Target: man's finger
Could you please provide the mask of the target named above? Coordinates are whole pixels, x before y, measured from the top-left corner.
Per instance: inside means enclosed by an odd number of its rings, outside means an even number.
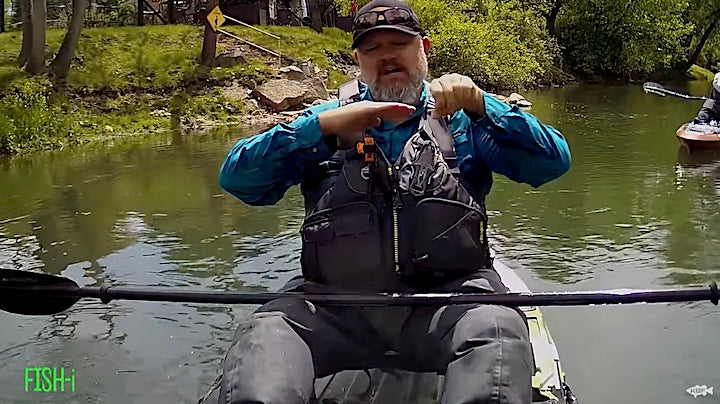
[[[445,98],[442,92],[443,90],[441,85],[438,79],[434,79],[429,86],[429,90],[435,101],[435,106],[432,115],[433,118],[438,118],[437,114],[443,111],[445,107]]]
[[[458,94],[456,94],[458,81],[454,75],[450,75],[440,79],[439,83],[442,87],[442,91],[444,99],[444,103],[443,108],[438,112],[442,112],[442,116],[452,114],[457,108],[457,98]]]
[[[398,123],[403,121],[410,117],[416,110],[416,107],[401,103],[383,103],[384,105],[379,106],[375,113],[379,117],[383,120],[390,121]]]

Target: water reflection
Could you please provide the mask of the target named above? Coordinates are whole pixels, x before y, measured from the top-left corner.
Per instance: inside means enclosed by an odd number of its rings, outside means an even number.
[[[692,265],[691,271],[700,270],[705,276],[686,277],[678,274],[690,268],[680,268],[675,256],[665,254],[672,240],[687,240],[688,216],[682,212],[693,204],[694,190],[677,192],[675,166],[678,147],[674,134],[676,128],[695,114],[699,106],[676,98],[663,98],[645,94],[639,86],[601,86],[597,85],[538,91],[527,95],[534,102],[533,113],[545,121],[551,122],[566,135],[571,147],[573,159],[571,170],[560,179],[537,189],[513,183],[498,176],[488,203],[493,215],[492,222],[497,249],[534,270],[543,279],[565,283],[589,280],[605,271],[634,271],[644,268],[660,268],[674,275],[662,279],[672,283],[693,283],[714,276],[720,268],[719,264],[710,262],[705,266]],[[714,217],[711,208],[703,211],[697,219],[703,222],[712,221]],[[695,255],[699,246],[682,250]],[[715,228],[714,234],[720,234],[720,228]]]

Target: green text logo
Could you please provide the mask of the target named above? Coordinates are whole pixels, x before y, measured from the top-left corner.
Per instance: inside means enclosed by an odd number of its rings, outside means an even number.
[[[67,382],[67,391],[75,392],[75,380],[74,369],[67,369],[52,367],[26,367],[24,371],[24,389],[27,393],[28,391],[41,392],[65,392]]]

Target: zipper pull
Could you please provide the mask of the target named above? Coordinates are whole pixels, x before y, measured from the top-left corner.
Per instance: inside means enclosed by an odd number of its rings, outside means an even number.
[[[396,190],[393,194],[392,200],[393,204],[393,208],[396,212],[397,211],[403,208],[403,206],[402,201],[400,197],[399,192]]]

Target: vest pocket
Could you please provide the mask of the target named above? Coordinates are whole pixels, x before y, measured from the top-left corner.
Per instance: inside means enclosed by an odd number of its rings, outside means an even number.
[[[391,263],[387,262],[388,253],[383,250],[379,215],[375,205],[362,201],[318,211],[308,216],[300,230],[303,241],[301,260],[305,279],[336,287],[367,291],[380,291],[393,286],[395,278]]]
[[[487,266],[487,250],[486,243],[482,240],[485,217],[480,209],[457,201],[435,198],[427,198],[420,201],[414,209],[412,224],[412,242],[413,248],[411,260],[412,272],[420,276],[427,275],[435,278],[440,277],[452,277],[468,273]]]

